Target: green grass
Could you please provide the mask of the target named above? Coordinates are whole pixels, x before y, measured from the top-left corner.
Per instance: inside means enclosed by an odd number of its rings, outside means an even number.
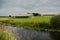
[[[52,16],[36,16],[32,18],[0,18],[0,21],[9,20],[14,20],[16,22],[50,22],[50,20]]]
[[[52,16],[35,16],[32,18],[1,18],[0,22],[1,20],[1,22],[6,24],[9,25],[16,26],[17,27],[21,27],[29,29],[33,29],[38,30],[47,28],[49,27],[45,27],[50,23],[50,20]],[[42,25],[45,25],[41,27],[40,24]],[[5,21],[4,22],[4,20],[5,20]],[[6,20],[7,20],[7,21],[6,22]],[[41,24],[41,23],[42,23],[43,24]],[[47,23],[48,23],[48,24],[47,25]]]
[[[11,25],[17,27],[21,27],[29,29],[39,30],[43,30],[48,29],[46,30],[51,29],[55,29],[54,28],[50,26],[50,19],[53,17],[51,16],[35,16],[32,18],[12,18],[14,17],[10,18],[8,17],[4,18],[0,18],[0,21],[3,25],[5,23],[7,25]],[[58,31],[60,31],[59,29]],[[49,31],[50,31],[51,30],[49,30]]]
[[[7,31],[7,30],[0,29],[0,40],[16,40],[16,39],[12,33]]]
[[[51,16],[35,16],[37,17],[29,18],[15,18],[14,20],[17,22],[23,22],[21,23],[28,22],[50,22],[50,20]]]

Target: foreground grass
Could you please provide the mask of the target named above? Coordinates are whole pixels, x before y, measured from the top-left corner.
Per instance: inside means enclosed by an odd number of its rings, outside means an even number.
[[[13,34],[9,31],[10,32],[6,31],[8,30],[0,29],[0,40],[16,40],[16,39]]]

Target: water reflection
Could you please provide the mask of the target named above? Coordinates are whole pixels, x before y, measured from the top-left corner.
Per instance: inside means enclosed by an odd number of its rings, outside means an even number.
[[[60,40],[60,32],[50,32],[50,35],[53,40]]]
[[[38,31],[27,29],[14,27],[6,27],[7,30],[12,30],[14,34],[17,38],[17,40],[60,40],[60,32],[50,32],[42,31]]]

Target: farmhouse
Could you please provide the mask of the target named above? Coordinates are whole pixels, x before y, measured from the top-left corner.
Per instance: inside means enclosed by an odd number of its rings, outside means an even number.
[[[26,13],[24,14],[20,14],[17,16],[14,17],[19,18],[30,18],[31,17],[32,19],[33,15],[32,14],[28,14]]]

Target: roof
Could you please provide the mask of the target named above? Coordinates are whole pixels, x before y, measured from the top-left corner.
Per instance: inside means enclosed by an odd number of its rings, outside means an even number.
[[[32,14],[20,14],[17,16],[30,16]]]

